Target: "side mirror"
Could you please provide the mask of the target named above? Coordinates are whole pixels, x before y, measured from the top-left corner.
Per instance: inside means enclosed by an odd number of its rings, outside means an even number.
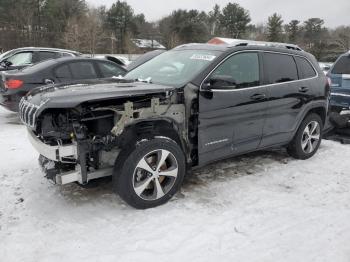
[[[207,91],[209,91],[213,89],[234,89],[236,86],[236,80],[234,79],[230,76],[226,76],[220,75],[222,76],[213,76],[205,81],[203,85],[202,86],[202,90]]]

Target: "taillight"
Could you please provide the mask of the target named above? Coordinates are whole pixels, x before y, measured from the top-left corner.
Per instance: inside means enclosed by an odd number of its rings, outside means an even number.
[[[18,80],[13,79],[9,80],[6,80],[4,83],[5,88],[10,89],[17,89],[21,87],[22,87],[22,86],[24,82],[22,80]]]

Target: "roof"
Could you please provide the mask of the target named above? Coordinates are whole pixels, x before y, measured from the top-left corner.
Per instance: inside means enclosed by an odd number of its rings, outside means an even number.
[[[50,51],[63,52],[76,54],[80,54],[79,52],[71,50],[56,48],[39,47],[20,47],[22,48],[17,48],[9,51],[15,51],[28,50],[32,51],[32,50],[34,51],[35,50]]]
[[[243,51],[250,50],[254,51],[258,50],[274,52],[282,52],[287,54],[298,55],[302,55],[309,58],[310,59],[314,60],[314,56],[304,51],[300,51],[299,49],[289,48],[272,45],[233,45],[223,44],[219,45],[215,44],[187,44],[176,47],[173,50],[177,51],[182,50],[200,50],[215,51],[225,53],[227,52],[230,53],[237,51]]]
[[[156,40],[142,39],[131,39],[131,40],[138,48],[151,49],[166,49],[166,47],[162,45],[157,41]]]
[[[209,44],[224,45],[231,46],[229,47],[240,46],[264,46],[268,47],[285,48],[293,50],[302,51],[303,51],[300,47],[294,44],[286,43],[275,42],[257,41],[240,39],[224,38],[218,37],[216,37],[208,41]]]
[[[184,49],[193,50],[206,50],[221,51],[223,52],[228,50],[228,46],[224,45],[220,45],[201,43],[191,43],[187,44],[184,44],[176,47],[172,50]]]

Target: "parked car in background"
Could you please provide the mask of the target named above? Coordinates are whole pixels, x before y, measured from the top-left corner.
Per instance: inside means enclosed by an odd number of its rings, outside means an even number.
[[[46,60],[59,58],[64,57],[77,57],[81,55],[81,53],[74,51],[62,49],[48,48],[28,47],[20,48],[8,51],[2,54],[0,58],[0,71],[5,71],[19,69],[41,62]]]
[[[12,111],[18,111],[18,105],[21,98],[29,91],[39,86],[50,84],[63,83],[63,84],[72,83],[77,83],[87,79],[101,79],[122,76],[126,73],[126,69],[119,65],[110,61],[99,59],[81,58],[66,57],[62,58],[48,60],[20,70],[2,72],[2,75],[0,79],[0,104]]]
[[[165,203],[178,191],[188,171],[222,159],[255,151],[278,146],[286,147],[291,156],[304,160],[312,157],[319,148],[328,111],[329,85],[315,58],[294,45],[237,40],[234,45],[189,44],[181,46],[157,56],[129,72],[117,83],[82,86],[66,86],[58,88],[47,88],[37,93],[31,93],[20,101],[20,117],[28,129],[30,141],[40,154],[40,162],[48,178],[59,184],[77,182],[84,185],[94,179],[106,176],[113,176],[113,188],[128,204],[141,209],[154,207]]]
[[[327,75],[329,77],[331,84],[331,105],[333,110],[339,112],[343,109],[350,109],[350,51],[344,54],[339,57],[331,68]]]
[[[333,63],[321,62],[319,62],[320,67],[324,73],[326,75],[330,69],[332,67]]]

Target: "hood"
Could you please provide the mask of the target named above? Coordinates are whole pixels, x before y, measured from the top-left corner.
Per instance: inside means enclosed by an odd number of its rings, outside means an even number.
[[[175,89],[174,87],[152,84],[139,82],[125,83],[116,83],[115,80],[111,83],[106,81],[91,83],[87,83],[71,85],[57,85],[38,88],[28,94],[25,98],[32,104],[43,107],[42,110],[49,108],[73,108],[84,102],[89,102],[136,96],[148,94],[155,94],[170,91]]]

